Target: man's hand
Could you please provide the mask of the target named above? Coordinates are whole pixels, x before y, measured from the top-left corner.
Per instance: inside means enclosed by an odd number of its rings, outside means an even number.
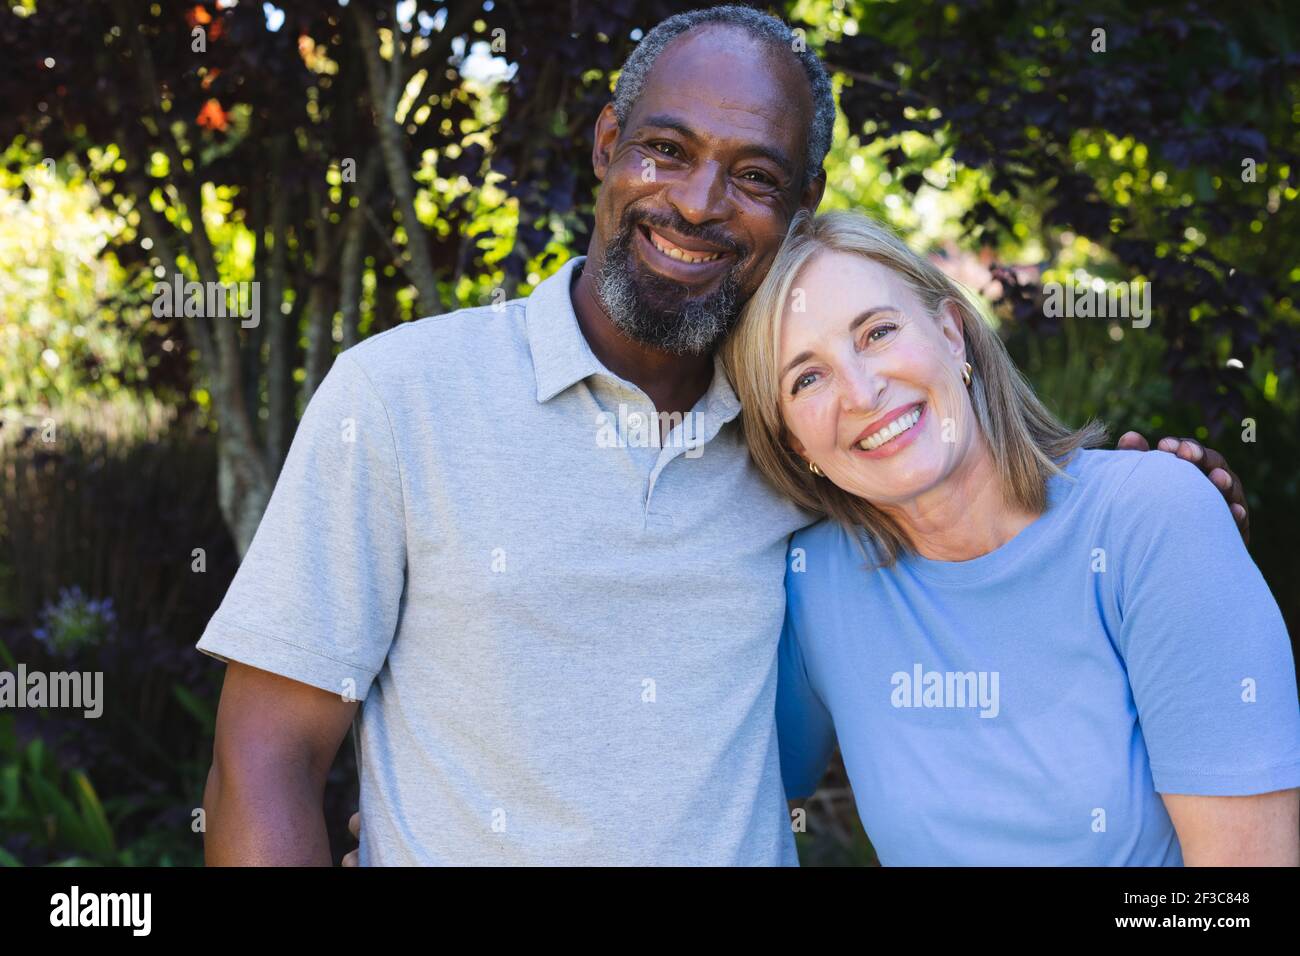
[[[341,865],[345,867],[359,867],[359,846],[357,848],[350,851],[342,858]],[[360,834],[360,817],[359,812],[355,812],[349,819],[348,828],[350,832],[359,842]]]
[[[1196,465],[1223,494],[1244,541],[1249,545],[1249,516],[1241,483],[1222,455],[1192,439],[1181,439],[1166,437],[1158,441],[1158,450],[1174,454]],[[1118,440],[1119,449],[1146,451],[1151,450],[1145,438],[1137,432],[1128,431]]]

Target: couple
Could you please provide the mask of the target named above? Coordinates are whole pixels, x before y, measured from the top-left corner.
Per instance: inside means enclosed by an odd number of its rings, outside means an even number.
[[[1240,489],[1215,453],[1183,441],[1177,454],[1093,451],[1094,432],[1070,433],[1041,409],[967,299],[894,239],[858,216],[815,218],[835,109],[825,71],[780,22],[747,8],[719,7],[668,18],[638,44],[594,130],[593,166],[600,183],[591,245],[523,300],[406,323],[341,354],[307,408],[260,529],[198,648],[228,662],[205,804],[210,864],[330,863],[321,799],[328,767],[351,726],[361,779],[361,864],[795,864],[787,798],[810,793],[838,736],[867,828],[885,863],[1295,863],[1298,717],[1290,651],[1277,609],[1232,526],[1246,521]],[[638,414],[668,429],[656,446],[600,441],[601,423]]]

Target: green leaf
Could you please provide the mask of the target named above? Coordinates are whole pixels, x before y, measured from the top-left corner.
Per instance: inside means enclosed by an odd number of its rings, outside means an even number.
[[[74,771],[72,777],[79,804],[87,838],[98,854],[110,857],[115,851],[113,834],[100,801],[86,774],[81,771]]]
[[[198,698],[191,692],[179,684],[173,684],[172,690],[179,703],[195,718],[208,736],[215,735],[216,709],[210,704]]]

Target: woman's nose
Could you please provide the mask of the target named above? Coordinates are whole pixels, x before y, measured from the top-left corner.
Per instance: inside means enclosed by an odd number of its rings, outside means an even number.
[[[852,363],[842,371],[839,377],[840,386],[839,395],[842,409],[846,412],[862,412],[875,408],[879,402],[885,386],[885,378],[870,368],[858,363]]]

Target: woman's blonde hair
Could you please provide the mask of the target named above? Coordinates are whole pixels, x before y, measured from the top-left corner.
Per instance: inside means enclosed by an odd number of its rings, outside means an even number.
[[[840,212],[814,217],[806,210],[799,210],[767,276],[749,302],[735,330],[722,347],[722,360],[740,402],[743,433],[755,464],[774,487],[804,509],[837,520],[852,531],[861,527],[873,541],[882,564],[889,565],[911,547],[895,521],[862,499],[813,474],[790,445],[782,418],[778,362],[782,318],[798,274],[820,251],[855,253],[889,268],[904,279],[933,318],[950,302],[961,319],[967,361],[974,367],[969,391],[976,421],[987,442],[1008,501],[1037,514],[1046,508],[1046,482],[1075,450],[1105,443],[1105,428],[1095,420],[1073,431],[1048,411],[1013,362],[975,296],[904,243],[886,227],[859,213]]]

